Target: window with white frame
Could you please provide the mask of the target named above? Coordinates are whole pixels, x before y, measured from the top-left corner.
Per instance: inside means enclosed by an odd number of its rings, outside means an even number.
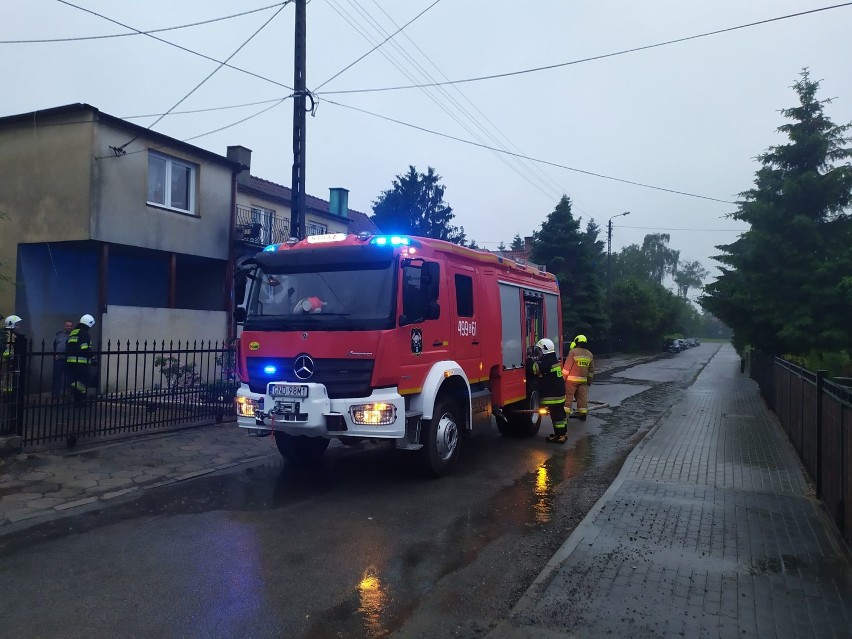
[[[148,157],[148,186],[147,199],[148,203],[195,215],[195,175],[197,169],[195,165],[161,154],[149,150]]]

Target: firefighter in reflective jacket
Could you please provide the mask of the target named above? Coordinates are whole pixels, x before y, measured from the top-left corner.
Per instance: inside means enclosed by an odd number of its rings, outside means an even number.
[[[20,361],[20,357],[16,356],[20,354],[20,341],[22,338],[17,332],[17,328],[22,318],[16,315],[10,315],[4,319],[5,327],[5,333],[4,337],[5,343],[2,358],[2,369],[0,369],[0,383],[4,396],[10,396],[14,394],[17,387]]]
[[[567,438],[567,421],[564,407],[565,401],[564,391],[565,387],[562,378],[562,365],[556,354],[553,341],[547,338],[538,340],[534,348],[534,362],[532,368],[533,374],[540,378],[539,386],[541,397],[541,405],[549,409],[554,429],[554,433],[546,438],[548,442],[560,444],[564,444]]]
[[[91,349],[91,338],[88,330],[96,323],[92,315],[86,314],[80,318],[80,322],[69,334],[66,346],[66,372],[70,391],[76,405],[83,405],[87,394],[90,366],[92,362]]]
[[[594,356],[586,347],[588,339],[583,335],[577,335],[572,342],[572,347],[567,356],[562,371],[565,382],[565,394],[566,400],[565,405],[571,418],[587,419],[588,409],[588,389],[592,382],[594,371]],[[571,404],[576,397],[577,411],[571,413]]]

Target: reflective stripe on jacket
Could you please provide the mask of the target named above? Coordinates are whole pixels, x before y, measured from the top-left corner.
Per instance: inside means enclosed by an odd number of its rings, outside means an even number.
[[[554,353],[549,353],[542,358],[539,362],[534,362],[532,368],[533,373],[542,379],[539,385],[542,404],[557,403],[559,399],[564,403],[565,390],[564,383],[562,379],[562,369],[561,364]],[[547,401],[550,399],[554,401]]]
[[[81,324],[70,332],[66,345],[66,363],[71,364],[91,364],[91,339],[89,335],[88,329],[85,325]]]
[[[581,347],[576,347],[571,350],[566,358],[562,372],[565,380],[577,383],[584,383],[590,380],[594,374],[594,360],[593,355],[588,349]]]

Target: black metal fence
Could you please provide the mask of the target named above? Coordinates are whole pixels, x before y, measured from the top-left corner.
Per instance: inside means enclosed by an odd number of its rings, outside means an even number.
[[[852,388],[827,380],[824,371],[813,372],[779,358],[753,351],[750,358],[751,377],[755,379],[768,406],[775,413],[815,484],[817,493],[848,543],[852,543],[852,476],[849,466],[852,459]]]
[[[43,341],[40,350],[32,350],[5,362],[1,380],[5,389],[0,407],[0,432],[21,435],[24,448],[70,445],[86,440],[116,438],[146,431],[163,431],[181,427],[222,421],[235,416],[233,397],[238,386],[234,371],[235,353],[232,344],[213,342],[127,342],[98,344],[91,352],[93,361],[88,372],[88,389],[84,398],[70,390],[63,354],[46,349]]]

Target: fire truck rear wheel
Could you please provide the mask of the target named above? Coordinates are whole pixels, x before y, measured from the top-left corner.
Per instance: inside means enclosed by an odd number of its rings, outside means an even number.
[[[274,435],[277,448],[283,457],[289,462],[297,466],[307,466],[316,464],[322,456],[329,444],[329,440],[323,437],[292,436],[286,433],[275,431]]]
[[[536,412],[540,407],[540,399],[538,390],[532,390],[527,399],[515,405],[517,409],[527,412],[517,412],[508,408],[504,412],[506,420],[497,419],[498,431],[505,436],[524,438],[534,437],[539,431],[542,419],[541,415]]]
[[[426,471],[434,477],[444,476],[458,455],[463,424],[459,417],[460,413],[457,403],[448,397],[439,398],[436,403],[432,418],[429,422],[424,424],[422,447],[419,452]]]

